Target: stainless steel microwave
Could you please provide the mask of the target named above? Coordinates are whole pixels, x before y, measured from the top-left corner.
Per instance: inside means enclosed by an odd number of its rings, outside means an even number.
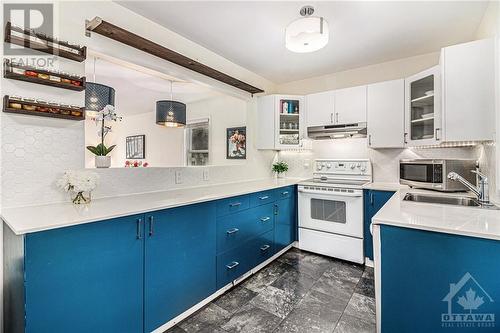
[[[448,179],[447,175],[451,172],[457,173],[473,184],[477,184],[476,175],[470,171],[477,169],[477,161],[473,160],[457,159],[406,159],[400,161],[400,183],[415,188],[429,189],[448,192],[459,191],[466,191],[467,189],[459,182]]]

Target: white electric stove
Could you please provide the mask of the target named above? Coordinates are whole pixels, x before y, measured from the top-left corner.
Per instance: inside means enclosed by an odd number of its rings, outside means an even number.
[[[363,246],[363,185],[372,181],[372,170],[370,161],[366,159],[319,159],[314,162],[313,179],[301,182],[298,186],[299,234],[299,248],[309,251],[358,263],[364,263]]]

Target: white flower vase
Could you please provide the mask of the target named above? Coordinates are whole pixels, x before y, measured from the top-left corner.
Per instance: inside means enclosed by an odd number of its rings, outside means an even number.
[[[285,172],[280,172],[282,173],[277,173],[277,177],[278,179],[282,179],[285,178],[286,174],[285,176]]]
[[[111,157],[109,156],[95,156],[95,164],[96,168],[109,168],[111,164]]]

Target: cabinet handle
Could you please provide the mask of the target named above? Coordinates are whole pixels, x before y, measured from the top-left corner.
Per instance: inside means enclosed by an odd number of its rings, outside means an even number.
[[[438,132],[440,129],[441,128],[436,128],[435,131],[435,140],[438,141],[440,140],[438,136]]]
[[[149,218],[149,236],[152,236],[154,233],[154,218],[155,217],[151,216]]]
[[[370,147],[371,145],[371,134],[369,134],[368,139],[368,143]]]
[[[278,215],[278,205],[275,204],[274,207],[274,215]]]
[[[137,226],[136,227],[136,238],[138,239],[142,239],[142,234],[141,229],[142,219],[140,218],[139,217],[136,221]]]
[[[225,266],[229,269],[232,269],[238,266],[239,264],[240,263],[235,261]]]
[[[333,117],[333,113],[330,114],[331,121],[332,125],[334,122]]]
[[[270,220],[270,217],[264,217],[260,219],[262,222],[266,222],[266,221]]]
[[[404,144],[407,144],[408,143],[407,140],[408,133],[404,133]]]
[[[374,201],[373,192],[370,192],[370,204],[373,205]]]
[[[281,193],[283,197],[284,196],[285,196],[289,194],[289,192],[287,191],[285,191]]]
[[[268,244],[265,245],[260,248],[261,251],[265,251],[269,249],[270,247],[270,245],[266,245]]]
[[[340,114],[336,113],[336,123],[340,122],[339,121],[339,116],[338,115]]]
[[[235,202],[237,203],[232,203],[228,206],[233,207],[237,207],[241,205],[241,202]]]
[[[232,228],[234,229],[227,230],[227,234],[233,234],[238,232],[240,230],[236,228]]]
[[[264,200],[269,199],[269,196],[263,196],[258,198],[261,200]]]

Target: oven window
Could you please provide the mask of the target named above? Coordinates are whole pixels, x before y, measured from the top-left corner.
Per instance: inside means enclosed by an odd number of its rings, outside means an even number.
[[[313,219],[331,222],[346,224],[346,202],[341,201],[318,199],[313,198],[311,201],[311,218]]]

